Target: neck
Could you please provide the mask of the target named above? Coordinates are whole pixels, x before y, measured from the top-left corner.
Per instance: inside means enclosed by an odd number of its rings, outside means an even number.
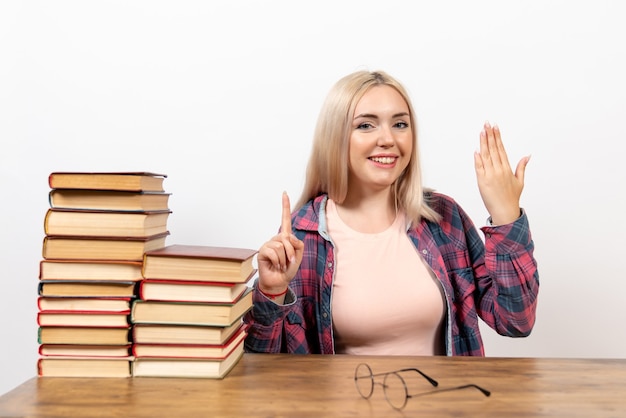
[[[341,204],[335,202],[339,216],[348,226],[357,231],[365,233],[376,233],[384,231],[395,221],[397,214],[397,208],[395,200],[390,188],[383,191],[362,195],[349,194]]]

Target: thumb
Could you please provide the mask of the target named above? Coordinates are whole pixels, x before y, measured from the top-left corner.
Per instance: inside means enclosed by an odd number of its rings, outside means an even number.
[[[524,184],[525,169],[531,157],[530,155],[521,159],[518,163],[515,172],[515,177],[519,179],[522,184]]]

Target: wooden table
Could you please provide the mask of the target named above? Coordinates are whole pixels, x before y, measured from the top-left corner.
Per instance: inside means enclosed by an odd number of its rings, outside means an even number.
[[[388,357],[246,354],[224,380],[156,378],[32,378],[0,398],[0,417],[324,417],[399,417],[403,416],[530,417],[552,416],[565,417],[626,417],[626,359],[475,358],[459,357]],[[491,391],[489,398],[472,389],[431,394],[410,398],[404,410],[396,412],[385,400],[381,386],[376,385],[373,396],[368,400],[361,398],[354,385],[354,369],[359,362],[368,362],[375,373],[408,367],[416,367],[439,381],[439,389],[473,382]],[[412,395],[433,390],[424,380],[406,377]]]

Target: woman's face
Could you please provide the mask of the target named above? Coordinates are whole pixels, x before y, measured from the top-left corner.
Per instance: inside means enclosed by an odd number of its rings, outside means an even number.
[[[395,182],[408,165],[412,154],[412,146],[413,136],[408,105],[400,94],[392,87],[385,85],[377,85],[370,88],[359,101],[355,109],[349,143],[349,185],[351,189],[358,188],[365,192],[381,190],[388,187]]]

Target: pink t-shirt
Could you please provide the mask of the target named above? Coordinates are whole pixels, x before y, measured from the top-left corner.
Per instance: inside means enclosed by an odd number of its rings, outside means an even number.
[[[336,264],[331,306],[337,353],[376,355],[432,355],[445,353],[442,326],[445,311],[443,296],[440,285],[411,242],[406,233],[406,215],[399,212],[394,222],[385,232],[371,234],[361,233],[351,229],[340,219],[335,204],[329,198],[327,208],[328,231],[335,245]]]

